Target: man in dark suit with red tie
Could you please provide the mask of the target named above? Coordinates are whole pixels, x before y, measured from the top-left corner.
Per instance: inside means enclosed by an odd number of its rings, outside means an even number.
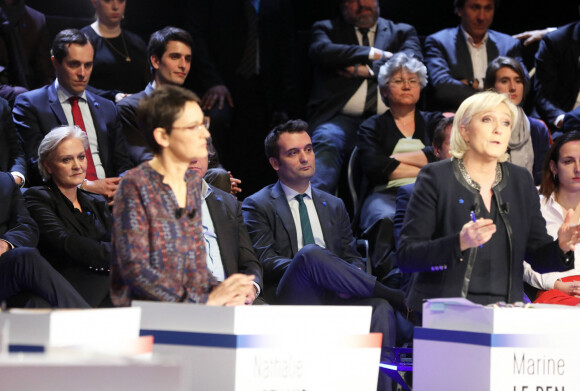
[[[119,175],[132,167],[127,152],[126,142],[120,128],[120,123],[115,105],[111,102],[86,91],[93,65],[94,49],[88,37],[77,29],[70,29],[59,32],[53,42],[51,54],[57,80],[52,84],[23,94],[17,98],[13,112],[14,121],[24,145],[27,160],[30,185],[37,185],[41,184],[37,166],[39,145],[44,136],[55,127],[66,125],[77,125],[87,133],[90,146],[87,156],[88,165],[87,172],[87,181],[83,183],[82,188],[95,193],[101,194],[111,200],[120,180]]]

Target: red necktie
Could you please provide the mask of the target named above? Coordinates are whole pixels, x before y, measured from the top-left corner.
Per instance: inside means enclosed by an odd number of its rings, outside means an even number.
[[[81,128],[87,134],[86,130],[82,116],[78,102],[79,98],[78,96],[73,96],[68,99],[71,105],[74,124]],[[86,179],[91,180],[97,180],[96,170],[91,152],[90,147],[86,150],[87,168],[86,175]]]

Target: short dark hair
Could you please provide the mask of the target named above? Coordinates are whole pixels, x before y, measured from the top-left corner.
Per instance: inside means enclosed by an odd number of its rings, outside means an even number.
[[[554,192],[558,190],[559,186],[559,181],[557,177],[552,176],[552,173],[550,169],[550,162],[552,161],[557,165],[559,158],[561,148],[565,144],[572,141],[580,141],[580,129],[576,130],[570,131],[555,139],[554,143],[546,155],[543,166],[542,177],[539,191],[544,197],[548,198]]]
[[[60,63],[68,54],[68,50],[71,44],[77,44],[83,46],[89,44],[94,47],[90,39],[86,34],[81,31],[77,29],[67,29],[59,32],[55,37],[53,41],[51,51],[51,55]]]
[[[157,87],[150,95],[140,99],[137,110],[137,117],[139,126],[150,148],[155,155],[161,153],[161,147],[157,143],[153,135],[154,128],[164,128],[167,134],[171,134],[172,128],[175,121],[187,102],[201,102],[196,94],[189,90],[178,86],[167,85]]]
[[[454,9],[457,14],[457,11],[463,8],[467,0],[454,0]],[[500,4],[500,0],[494,0],[494,8],[496,11]]]
[[[281,134],[286,133],[291,133],[308,132],[308,125],[305,121],[298,119],[294,120],[290,120],[278,125],[271,130],[266,137],[264,143],[266,156],[268,159],[272,157],[278,159],[280,154],[279,148],[277,143],[279,139]]]
[[[437,125],[434,131],[433,135],[433,139],[432,143],[435,148],[440,149],[442,148],[445,138],[445,128],[450,125],[453,125],[454,116],[450,116],[452,117],[447,117],[440,120]]]
[[[499,56],[489,63],[486,72],[484,84],[484,89],[494,89],[495,84],[497,79],[497,72],[502,68],[507,67],[511,69],[518,74],[524,85],[524,92],[523,97],[524,99],[530,87],[528,78],[524,69],[520,62],[510,57],[503,56]]]
[[[167,44],[171,41],[178,41],[190,47],[193,53],[194,47],[194,42],[192,36],[186,31],[176,27],[169,26],[154,32],[151,36],[148,43],[147,49],[149,65],[150,65],[151,74],[154,74],[154,70],[150,58],[155,55],[159,59],[161,59],[167,48]]]

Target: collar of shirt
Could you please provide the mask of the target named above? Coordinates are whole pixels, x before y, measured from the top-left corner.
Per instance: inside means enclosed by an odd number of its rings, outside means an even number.
[[[377,28],[377,24],[375,24],[375,25],[368,29],[368,33],[367,36],[369,40],[369,45],[373,48],[375,40],[375,35]],[[359,27],[355,27],[355,29],[359,45],[362,45],[362,32],[361,32]]]
[[[301,194],[303,194],[294,190],[280,182],[282,189],[284,192],[286,196],[288,202],[292,201],[293,199],[295,200],[296,195]],[[305,194],[311,199],[312,199],[312,193],[311,186],[310,182],[308,187],[304,193]]]
[[[156,88],[156,83],[154,79],[153,81],[149,82],[146,87],[145,90],[146,95],[150,95]]]
[[[555,197],[555,193],[554,192],[547,198],[540,194],[540,204],[543,210],[545,210],[550,213],[558,217],[563,221],[565,216],[565,211],[563,207],[557,201]],[[546,220],[546,216],[544,216]]]
[[[59,101],[61,104],[67,102],[70,97],[75,96],[75,95],[70,93],[63,87],[58,83],[58,79],[56,79],[54,84],[57,94]],[[84,92],[79,96],[79,100],[82,100],[86,102],[86,91],[82,91]]]
[[[201,184],[201,188],[202,200],[204,200],[212,193],[212,189],[211,189],[206,181],[202,178]]]
[[[376,33],[377,27],[377,23],[374,23],[376,24],[369,28],[368,27],[368,32],[373,34]],[[355,26],[356,31],[362,34],[360,31],[360,28]]]
[[[464,30],[462,26],[460,26],[466,40],[467,44],[477,49],[481,47],[486,47],[487,42],[488,38],[488,34],[487,30],[482,40],[480,45],[478,47],[474,42],[474,41],[472,37],[469,33]]]

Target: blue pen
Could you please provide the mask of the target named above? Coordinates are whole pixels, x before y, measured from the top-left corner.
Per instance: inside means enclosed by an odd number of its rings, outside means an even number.
[[[476,218],[475,212],[472,210],[473,211],[470,211],[471,220],[475,223],[477,219]],[[484,246],[482,245],[478,246],[481,248]]]

